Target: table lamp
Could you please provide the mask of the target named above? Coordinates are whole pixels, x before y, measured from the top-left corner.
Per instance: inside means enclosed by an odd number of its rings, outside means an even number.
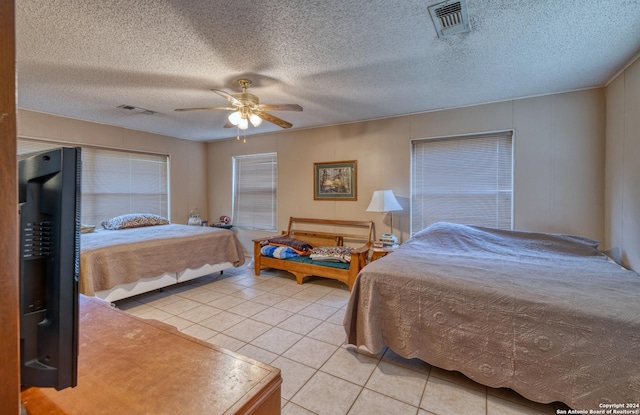
[[[387,213],[388,211],[391,215],[390,220],[390,234],[381,234],[380,240],[384,242],[390,242],[393,244],[397,244],[397,238],[393,233],[393,211],[398,211],[403,209],[395,197],[392,190],[376,190],[373,194],[371,201],[366,211]]]

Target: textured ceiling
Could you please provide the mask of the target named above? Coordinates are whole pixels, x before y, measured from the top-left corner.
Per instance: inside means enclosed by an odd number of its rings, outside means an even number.
[[[235,137],[236,129],[223,129],[228,111],[175,112],[174,108],[225,106],[227,101],[209,90],[213,88],[239,93],[237,78],[249,77],[254,83],[248,91],[259,96],[262,103],[298,103],[305,111],[272,113],[294,124],[293,129],[352,122],[604,85],[640,52],[640,0],[467,0],[472,32],[439,39],[426,7],[441,0],[263,0],[17,0],[17,41],[18,105],[23,108],[199,141]],[[133,114],[116,108],[123,103],[157,112],[153,115]],[[258,128],[250,127],[246,135],[280,130],[278,126],[265,122]]]

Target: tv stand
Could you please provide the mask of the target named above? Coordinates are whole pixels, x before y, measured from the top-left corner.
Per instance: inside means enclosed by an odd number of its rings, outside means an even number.
[[[29,415],[50,414],[116,414],[120,413],[161,414],[238,414],[267,415],[280,414],[281,398],[280,390],[282,381],[279,369],[212,345],[181,333],[171,326],[152,320],[144,320],[111,307],[108,302],[80,295],[79,353],[78,360],[78,383],[76,387],[57,391],[51,388],[28,388],[21,393],[21,400]]]

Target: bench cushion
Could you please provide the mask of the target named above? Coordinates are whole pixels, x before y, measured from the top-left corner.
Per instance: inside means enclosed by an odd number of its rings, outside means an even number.
[[[343,269],[349,269],[350,265],[349,263],[338,262],[330,261],[323,261],[313,260],[308,256],[299,256],[297,257],[287,258],[286,261],[290,261],[309,264],[334,268]]]

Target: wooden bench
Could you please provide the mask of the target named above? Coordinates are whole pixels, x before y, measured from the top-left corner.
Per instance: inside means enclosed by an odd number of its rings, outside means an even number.
[[[298,284],[302,284],[305,277],[312,276],[317,276],[334,279],[346,283],[351,290],[359,272],[366,264],[369,249],[372,245],[373,221],[357,221],[299,218],[290,217],[288,229],[280,235],[304,241],[314,247],[347,246],[356,248],[351,252],[351,259],[348,270],[329,266],[297,262],[291,260],[262,256],[260,251],[262,243],[270,238],[254,239],[254,265],[255,275],[260,275],[261,269],[270,268],[287,271],[295,275]]]

